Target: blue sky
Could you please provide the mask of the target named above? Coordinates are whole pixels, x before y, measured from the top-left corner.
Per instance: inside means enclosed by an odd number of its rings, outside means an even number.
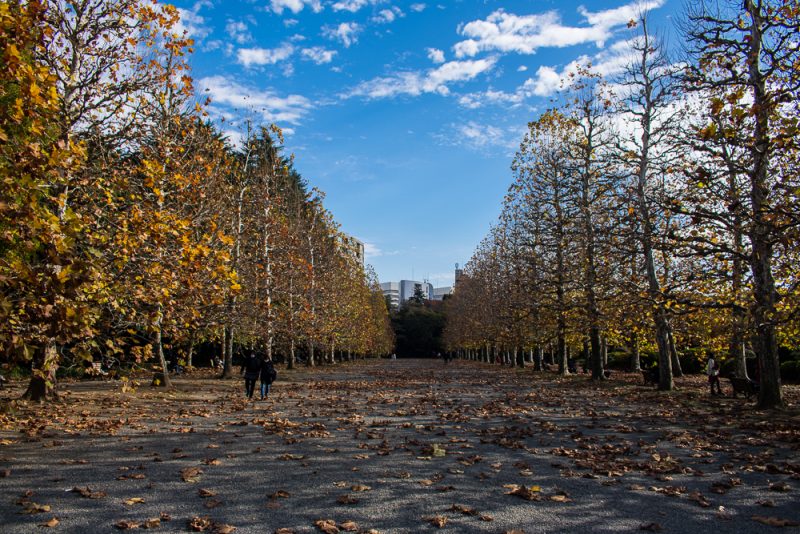
[[[327,193],[325,204],[345,231],[366,243],[367,261],[375,267],[381,281],[428,278],[436,286],[452,284],[454,263],[465,263],[498,215],[503,197],[511,181],[510,164],[529,121],[535,120],[556,95],[561,77],[579,61],[591,59],[599,71],[614,76],[625,62],[625,44],[632,36],[627,24],[642,3],[630,0],[570,2],[540,1],[453,0],[444,2],[385,0],[338,0],[182,1],[173,2],[181,11],[183,28],[197,41],[191,62],[198,94],[211,97],[210,112],[232,139],[240,137],[245,118],[263,124],[274,122],[285,130],[287,151],[296,155],[295,166],[310,183]],[[677,0],[648,0],[652,24],[666,32],[681,6]]]

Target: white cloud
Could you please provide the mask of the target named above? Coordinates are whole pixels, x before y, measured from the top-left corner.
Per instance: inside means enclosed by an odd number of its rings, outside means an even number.
[[[288,18],[283,20],[283,23],[285,27],[290,28],[297,25],[300,21],[297,19]]]
[[[429,59],[434,63],[439,64],[444,63],[445,59],[443,51],[435,48],[428,48],[426,49]]]
[[[348,11],[354,13],[358,11],[362,8],[366,6],[371,4],[375,4],[378,0],[342,0],[335,2],[332,6],[333,11]]]
[[[513,149],[517,147],[521,136],[520,132],[510,129],[506,129],[486,124],[481,124],[474,121],[470,121],[466,123],[449,125],[450,131],[433,136],[442,144],[448,146],[461,146],[477,150],[492,148]]]
[[[197,40],[202,39],[211,33],[211,28],[205,25],[205,18],[198,13],[203,4],[197,4],[190,10],[181,8],[177,8],[179,15],[179,20],[173,28],[173,32],[179,35],[183,35]]]
[[[388,24],[394,22],[398,18],[404,17],[406,15],[398,8],[393,6],[392,8],[380,10],[377,15],[372,18],[372,21],[381,24]]]
[[[307,4],[313,11],[317,13],[322,10],[322,6],[320,0],[270,0],[270,6],[273,12],[280,15],[286,9],[296,14],[303,10]]]
[[[410,6],[410,9],[415,12],[421,12],[425,10],[426,8],[426,4],[422,3],[415,3]]]
[[[313,104],[305,97],[301,95],[291,95],[280,97],[270,90],[261,90],[245,86],[223,76],[218,75],[202,78],[196,82],[200,94],[207,94],[211,99],[213,105],[218,105],[239,110],[238,114],[241,115],[242,110],[251,110],[260,115],[267,122],[298,124],[303,117],[313,108]]]
[[[425,93],[437,93],[443,95],[449,94],[448,84],[471,80],[480,74],[491,70],[496,63],[497,59],[493,57],[487,59],[464,61],[454,61],[446,63],[434,69],[430,69],[424,72],[400,72],[390,76],[377,78],[360,84],[344,97],[362,96],[369,98],[389,98],[404,94],[415,96]]]
[[[237,62],[246,67],[276,64],[287,59],[292,56],[295,50],[291,44],[285,44],[275,49],[253,48],[244,48],[237,50]]]
[[[349,47],[358,41],[358,34],[362,31],[362,27],[356,23],[342,23],[335,27],[327,26],[323,27],[323,35],[330,39],[339,40],[345,47]]]
[[[364,252],[365,258],[374,258],[383,256],[383,251],[376,245],[372,243],[362,240],[364,247]]]
[[[592,42],[601,47],[611,36],[614,28],[627,24],[639,11],[657,8],[664,4],[665,0],[649,0],[642,2],[637,1],[621,7],[593,13],[581,7],[579,11],[589,25],[582,26],[566,26],[562,24],[560,14],[554,10],[539,14],[520,16],[508,13],[501,9],[494,12],[485,20],[476,20],[459,27],[459,33],[467,38],[454,46],[457,58],[471,57],[483,51],[513,52],[523,54],[533,54],[540,47],[563,47]]]
[[[239,21],[228,20],[226,27],[226,31],[232,40],[239,44],[245,44],[252,40],[252,36],[246,23]]]
[[[517,71],[520,72],[524,72],[528,70],[528,67],[524,65],[522,65],[518,67]]]
[[[318,65],[330,63],[337,52],[333,50],[328,50],[321,47],[312,47],[301,50],[301,57],[306,60],[311,61]]]
[[[518,91],[512,93],[508,93],[501,91],[490,90],[483,92],[466,94],[461,96],[458,101],[461,106],[470,109],[476,109],[489,104],[505,104],[515,106],[521,104],[524,99],[524,94]]]
[[[584,67],[590,64],[593,72],[606,78],[610,78],[623,72],[627,66],[634,60],[633,48],[631,46],[631,41],[623,40],[614,43],[606,50],[604,50],[592,57],[580,56],[565,66],[559,71],[550,66],[541,66],[537,71],[535,77],[526,81],[523,87],[526,92],[538,96],[550,96],[564,87],[569,87],[574,74],[578,72],[579,67]]]

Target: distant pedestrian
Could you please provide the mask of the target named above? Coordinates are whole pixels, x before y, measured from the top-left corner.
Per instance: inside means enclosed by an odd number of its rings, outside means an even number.
[[[259,378],[261,367],[261,362],[254,352],[250,351],[245,358],[241,367],[241,371],[244,375],[246,395],[248,399],[252,399],[256,382]]]
[[[273,363],[271,359],[266,357],[261,361],[260,376],[260,385],[261,401],[268,397],[271,388],[271,384],[275,381],[277,374]]]
[[[719,364],[712,355],[707,362],[706,371],[710,388],[710,395],[722,395],[719,374],[720,368]]]

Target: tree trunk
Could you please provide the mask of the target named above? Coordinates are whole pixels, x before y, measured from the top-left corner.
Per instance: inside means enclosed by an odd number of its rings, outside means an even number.
[[[756,331],[755,347],[758,360],[759,378],[758,409],[784,408],[781,387],[780,371],[775,330],[776,294],[772,265],[774,226],[768,178],[770,129],[770,114],[772,110],[767,93],[766,75],[761,71],[764,18],[761,1],[745,0],[744,6],[751,18],[748,44],[748,81],[753,93],[754,126],[753,141],[749,148],[753,166],[749,173],[753,216],[749,234],[752,247],[750,264],[753,277],[753,289],[755,300],[753,315]]]
[[[314,344],[310,342],[309,347],[309,352],[307,364],[308,367],[314,367],[315,365],[315,355]]]
[[[190,339],[189,349],[188,349],[186,361],[186,366],[190,368],[193,367],[193,356],[195,344],[195,337],[192,335]]]
[[[157,323],[157,329],[155,335],[155,340],[157,355],[159,360],[159,364],[162,370],[163,376],[163,380],[159,380],[157,384],[154,381],[154,385],[158,385],[168,388],[172,386],[169,375],[168,366],[164,355],[162,338],[161,319],[160,316]]]
[[[23,393],[22,398],[28,400],[41,403],[47,400],[53,400],[58,398],[56,387],[56,372],[58,368],[58,355],[57,346],[52,342],[42,348],[37,348],[32,363],[32,374],[26,391]]]
[[[537,345],[535,355],[535,370],[539,371],[543,371],[544,359],[544,351],[543,347]]]
[[[633,372],[637,372],[641,371],[640,349],[639,347],[638,334],[635,332],[631,334],[630,340],[631,362],[631,369]]]
[[[225,379],[234,378],[233,361],[233,329],[230,325],[225,325],[223,333],[223,345],[224,359],[223,370],[221,378]]]
[[[683,376],[682,369],[678,354],[675,343],[674,335],[670,327],[668,334],[670,353],[673,369],[673,375],[677,377]]]
[[[295,346],[295,342],[294,337],[291,337],[290,342],[290,348],[289,357],[287,365],[287,369],[294,369],[296,361]]]

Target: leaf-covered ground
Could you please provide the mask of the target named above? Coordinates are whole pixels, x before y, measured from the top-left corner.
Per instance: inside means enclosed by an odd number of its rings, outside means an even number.
[[[593,386],[582,375],[567,378],[465,362],[382,360],[289,372],[282,370],[269,401],[245,402],[240,381],[218,381],[200,373],[176,380],[177,387],[169,392],[145,386],[124,393],[118,381],[90,381],[62,384],[64,402],[43,407],[8,401],[0,420],[0,527],[3,533],[46,532],[107,532],[142,529],[166,532],[492,532],[555,532],[658,531],[682,533],[800,531],[800,417],[797,385],[784,388],[790,409],[780,414],[753,411],[753,402],[708,396],[702,376],[678,379],[679,391],[667,394],[641,386],[641,376],[617,373],[610,382]],[[20,396],[22,383],[0,392],[5,401]]]

